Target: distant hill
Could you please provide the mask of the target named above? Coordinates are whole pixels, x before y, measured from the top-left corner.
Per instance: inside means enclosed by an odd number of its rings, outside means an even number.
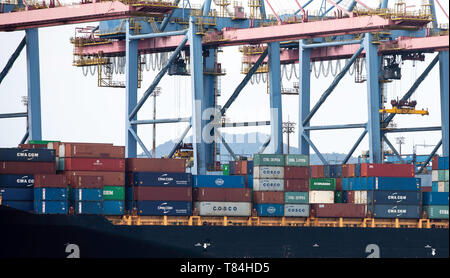
[[[223,135],[226,139],[227,142],[243,142],[241,143],[228,143],[235,154],[239,156],[251,156],[259,151],[261,144],[257,141],[263,141],[268,135],[260,133],[238,134],[229,134],[223,133]],[[168,141],[157,146],[156,151],[156,157],[162,157],[168,155],[174,145],[174,141]],[[346,155],[342,153],[324,153],[322,154],[329,163],[333,164],[342,162]],[[228,152],[222,144],[220,144],[221,161],[225,163],[232,159]],[[312,152],[310,158],[310,164],[322,164],[318,156]],[[298,148],[290,146],[290,153],[298,153]],[[351,157],[348,163],[357,163],[357,158]],[[186,143],[192,143],[192,137],[188,137],[183,141]],[[284,143],[284,153],[287,153],[287,145]],[[146,157],[142,153],[139,157]],[[255,140],[258,138],[264,138],[262,139]],[[229,139],[233,137],[233,141]],[[252,143],[256,141],[258,143]]]

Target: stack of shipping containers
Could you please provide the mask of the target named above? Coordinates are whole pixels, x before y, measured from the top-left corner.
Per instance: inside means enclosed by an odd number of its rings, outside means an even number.
[[[34,209],[35,213],[40,214],[67,214],[69,209],[68,198],[68,184],[66,176],[62,174],[48,175],[38,174],[34,176]]]
[[[333,217],[332,214],[336,213],[335,208],[333,205],[335,202],[336,178],[331,178],[331,172],[330,165],[313,165],[310,170],[309,191],[310,215],[317,217]]]
[[[190,174],[185,173],[186,161],[183,159],[164,159],[142,158],[126,158],[127,184],[126,194],[127,210],[132,212],[135,211],[139,215],[156,216],[166,215],[171,216],[187,216],[192,215],[192,178]]]
[[[423,192],[423,210],[427,213],[428,218],[433,219],[449,219],[449,157],[442,157],[434,156],[432,162],[432,190],[429,192]]]
[[[25,211],[32,212],[34,209],[34,175],[39,174],[48,174],[52,175],[56,174],[55,159],[55,150],[39,149],[9,148],[0,148],[0,204]]]
[[[284,155],[270,154],[255,154],[253,158],[254,167],[253,174],[253,203],[258,216],[267,217],[280,217],[284,216],[284,173],[285,159]]]
[[[122,215],[124,211],[125,159],[124,161],[125,148],[122,146],[113,146],[112,144],[92,143],[49,143],[48,147],[58,150],[58,170],[65,174],[68,180],[70,187],[69,196],[70,204],[76,214],[93,214],[116,215]]]
[[[309,179],[310,175],[309,160],[309,155],[290,154],[285,156],[284,179],[284,216],[289,217],[309,217],[310,212],[309,201]]]

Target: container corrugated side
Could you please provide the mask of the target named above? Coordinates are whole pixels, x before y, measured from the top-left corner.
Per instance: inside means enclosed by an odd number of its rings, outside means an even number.
[[[284,167],[272,166],[255,166],[253,175],[255,179],[284,179]]]
[[[308,155],[296,154],[288,154],[286,155],[285,156],[285,166],[303,166],[308,167],[309,165],[309,157]]]
[[[432,175],[432,181],[435,182],[439,181],[439,170],[432,170],[431,177]]]
[[[40,214],[67,214],[68,212],[68,202],[66,201],[35,201],[34,204],[34,209],[35,213]]]
[[[254,166],[281,166],[281,167],[285,165],[284,155],[274,154],[254,154],[253,158]]]
[[[423,209],[427,214],[427,217],[430,219],[449,219],[449,206],[424,206]]]
[[[309,203],[312,204],[330,203],[334,203],[334,191],[309,191]]]
[[[310,209],[309,211],[310,206],[306,204],[285,204],[284,207],[284,216],[289,217],[309,217],[310,213]]]
[[[186,159],[177,159],[155,158],[127,158],[125,161],[126,167],[126,171],[129,172],[169,172],[184,173],[186,170]]]
[[[176,201],[136,201],[135,206],[139,215],[160,216],[164,215],[173,216],[188,216],[192,215],[192,202]]]
[[[245,188],[245,180],[244,176],[234,176],[212,175],[196,175],[194,176],[193,177],[193,186],[196,187],[209,187],[230,188]]]
[[[361,166],[361,176],[366,177],[415,177],[415,166],[412,164],[382,164],[366,163],[362,163]]]
[[[200,216],[251,216],[251,208],[252,204],[249,202],[194,202],[194,207],[198,212]]]
[[[14,187],[25,188],[29,188],[34,186],[34,175],[0,175],[0,187]]]
[[[71,200],[78,201],[94,201],[92,202],[98,201],[102,201],[103,199],[103,189],[99,189],[89,188],[83,189],[79,188],[77,189],[71,189],[71,193],[70,195]]]
[[[23,211],[32,212],[34,209],[34,202],[32,201],[14,201],[0,200],[1,201],[0,204],[4,206],[5,206],[19,210]]]
[[[358,218],[362,218],[366,217],[367,211],[367,206],[363,204],[350,204],[340,203],[338,204],[315,204],[311,205],[311,215],[317,217],[329,217]]]
[[[374,218],[400,218],[419,219],[421,215],[421,206],[398,205],[385,205],[379,204],[381,205],[368,206],[371,213]]]
[[[111,200],[107,200],[103,202],[103,214],[106,215],[123,215],[124,213],[124,208],[125,206],[124,201]]]
[[[413,205],[421,205],[421,192],[407,191],[368,191],[368,204],[392,204]]]
[[[56,174],[56,162],[22,162],[8,161],[4,161],[0,163],[0,174],[22,174],[26,175],[33,174]]]
[[[103,189],[103,199],[105,200],[109,200],[114,201],[112,200],[119,201],[124,200],[125,198],[125,190],[124,186],[105,186]]]
[[[425,205],[449,205],[449,193],[447,192],[422,192],[422,204]]]
[[[134,172],[132,175],[132,179],[133,185],[140,186],[180,186],[184,187],[188,186],[192,186],[192,178],[191,174],[187,173],[181,173],[159,172]]]
[[[319,190],[334,191],[336,188],[336,182],[334,178],[311,178],[309,181],[310,190]]]
[[[284,205],[282,204],[255,204],[255,208],[257,212],[258,216],[265,217],[280,217],[284,216]]]
[[[284,200],[285,204],[309,204],[309,192],[284,192],[284,196],[285,198]]]
[[[34,199],[34,192],[33,188],[0,188],[0,195],[3,201],[33,201]]]
[[[65,170],[74,171],[105,171],[120,172],[125,171],[125,159],[109,158],[65,158],[64,163]]]
[[[34,188],[34,200],[37,201],[64,201],[68,199],[68,192],[67,188]]]
[[[62,174],[50,175],[45,175],[37,174],[35,175],[34,176],[34,186],[37,187],[45,187],[47,188],[51,187],[58,188],[67,187],[68,185],[67,178],[66,176]]]
[[[253,182],[253,190],[256,191],[283,191],[284,189],[284,180],[282,179],[255,179],[254,177]]]
[[[76,201],[74,205],[74,209],[76,214],[84,214],[95,215],[99,215],[103,214],[103,202],[97,201]]]
[[[32,161],[37,162],[55,162],[56,155],[55,150],[43,149],[32,149],[10,148],[0,148],[0,161],[24,162],[28,162]]]

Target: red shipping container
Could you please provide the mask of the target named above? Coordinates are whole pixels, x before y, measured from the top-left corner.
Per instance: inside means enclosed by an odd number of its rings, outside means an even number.
[[[432,170],[439,170],[439,156],[435,155],[434,157],[433,155],[432,162]]]
[[[69,158],[69,157],[86,158],[125,158],[125,146],[117,146],[101,144],[94,144],[64,143],[65,152],[64,157]]]
[[[252,190],[248,188],[242,189],[244,188],[193,188],[193,201],[207,201],[214,202],[212,201],[221,202],[252,202]]]
[[[235,175],[247,175],[247,164],[248,166],[247,160],[242,160],[240,161],[234,161],[234,173],[231,174]]]
[[[103,179],[103,184],[101,185],[110,186],[124,186],[125,184],[125,173],[123,172],[111,172],[91,171],[66,171],[65,173],[68,178],[69,183],[70,185],[78,183],[77,182],[77,180],[76,180],[78,176],[92,176],[96,177],[101,176]]]
[[[284,182],[284,191],[289,192],[304,192],[309,191],[309,179],[285,179]]]
[[[339,218],[341,217],[346,218],[366,218],[367,212],[366,205],[357,204],[339,203],[333,204],[312,204],[310,214],[315,217],[326,217]]]
[[[184,173],[186,169],[186,160],[182,159],[146,158],[126,158],[126,171],[129,172],[169,172],[173,173],[175,172],[180,173]]]
[[[38,188],[42,187],[49,188],[47,187],[54,188],[64,188],[68,186],[68,182],[66,176],[62,174],[49,175],[37,174],[38,175],[34,175],[34,187]]]
[[[254,191],[253,194],[253,202],[257,204],[261,204],[265,203],[272,204],[284,204],[284,192],[264,191]]]
[[[413,164],[376,164],[363,163],[361,166],[361,176],[364,177],[415,177],[415,168]]]
[[[334,190],[338,191],[342,191],[343,190],[342,187],[342,178],[335,178],[336,184],[336,189]]]
[[[167,201],[192,201],[192,187],[155,187],[141,186],[137,186],[133,188],[134,199],[140,201],[162,201],[160,200]]]
[[[429,186],[424,187],[426,186],[422,186],[420,190],[422,192],[432,192],[432,188],[433,187]]]
[[[103,177],[101,176],[78,176],[76,175],[71,177],[71,187],[76,188],[103,188]]]
[[[46,149],[47,147],[47,145],[45,144],[20,144],[19,143],[18,148],[25,149]]]
[[[0,162],[0,174],[56,174],[56,162],[17,162],[9,161],[7,162]]]
[[[99,147],[100,146],[113,146],[113,144],[107,143],[89,143],[71,142],[51,142],[47,145],[49,149],[54,149],[56,152],[56,156],[60,157],[64,157],[65,156],[65,152],[60,155],[59,151],[61,145],[71,144],[82,145],[87,145]]]
[[[347,203],[355,203],[355,191],[347,191],[348,196],[347,199]]]
[[[310,166],[311,172],[311,178],[323,178],[324,176],[324,166],[322,165],[312,165]]]
[[[95,158],[65,158],[64,163],[65,161],[65,170],[74,171],[113,171],[117,172],[125,170],[125,159]]]
[[[288,166],[290,167],[284,167],[284,178],[287,179],[309,179],[309,174],[310,168],[308,167],[292,166]]]

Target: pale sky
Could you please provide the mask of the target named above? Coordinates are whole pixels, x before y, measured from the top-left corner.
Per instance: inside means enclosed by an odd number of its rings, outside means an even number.
[[[97,25],[97,23],[42,28],[39,30],[42,121],[42,140],[49,140],[92,142],[109,142],[118,145],[125,145],[125,88],[97,88],[97,75],[84,77],[81,68],[72,67],[73,46],[69,41],[77,26]],[[311,121],[311,125],[322,125],[363,123],[367,121],[367,97],[366,83],[360,84],[354,83],[354,77],[347,74]],[[416,91],[413,98],[417,100],[417,108],[428,108],[430,116],[398,115],[394,121],[399,127],[432,126],[440,126],[439,66],[437,64],[427,78]],[[166,75],[159,84],[162,89],[162,95],[158,97],[157,118],[189,117],[191,113],[190,77],[174,77]],[[269,120],[269,97],[266,83],[257,85],[248,84],[226,114],[231,122],[256,121]],[[25,108],[21,102],[21,96],[26,96],[26,50],[24,50],[0,86],[0,113],[24,112]],[[361,133],[362,129],[311,132],[311,139],[322,153],[340,152],[347,153]],[[222,95],[218,100],[222,106],[245,75],[240,74],[242,56],[237,47],[227,47],[219,56],[219,61],[228,74],[222,78]],[[402,69],[403,80],[390,83],[387,88],[388,108],[391,99],[402,96],[426,67],[436,54],[427,54],[425,62],[417,62],[414,67],[412,61],[406,61]],[[0,119],[0,147],[13,147],[17,145],[25,133],[26,125],[24,117],[14,119]],[[407,140],[402,147],[403,153],[412,153],[413,144],[435,145],[441,137],[440,132],[394,134],[388,135],[389,140],[398,147],[395,143],[395,137],[404,136]],[[4,66],[24,35],[24,31],[0,33],[0,70]],[[188,123],[157,125],[157,144],[177,139]],[[333,80],[332,76],[315,78],[312,73],[311,84],[311,108],[315,104],[325,90]],[[298,122],[298,96],[283,96],[283,119]],[[268,134],[271,127],[255,127],[253,128],[225,128],[222,132],[231,133],[260,132]],[[138,127],[138,134],[151,150],[152,126],[146,125]],[[277,11],[297,10],[294,0],[272,1],[272,4]],[[138,119],[152,119],[153,100],[149,99],[138,115]],[[149,86],[157,72],[145,71],[143,85],[139,92],[138,99]],[[368,148],[368,140],[367,135],[359,147],[354,153],[355,157]],[[437,6],[438,23],[449,23],[447,19]],[[433,149],[418,147],[418,154],[428,154]],[[292,87],[295,77],[289,81],[283,80],[283,87]],[[297,147],[297,132],[291,138],[291,145]],[[364,0],[366,4],[375,7],[379,1]],[[309,8],[313,11],[321,1],[316,0]],[[407,1],[408,5],[420,5],[422,1]],[[447,12],[448,8],[448,1],[441,1]],[[197,0],[190,3],[202,3]],[[142,152],[138,145],[138,153]]]

